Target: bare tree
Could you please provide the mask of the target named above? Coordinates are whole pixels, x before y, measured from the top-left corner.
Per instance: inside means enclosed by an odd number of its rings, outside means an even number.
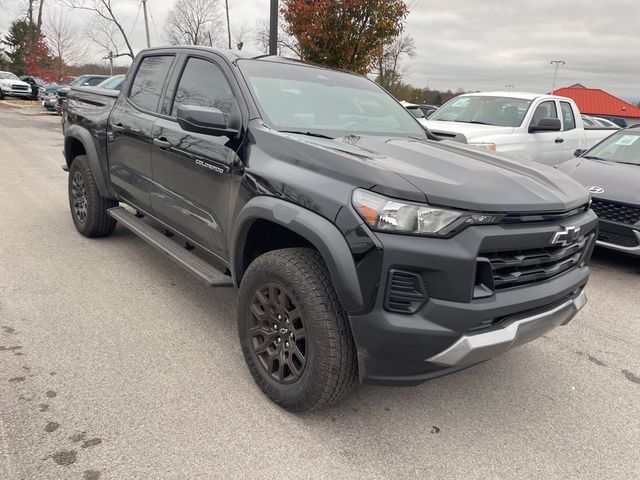
[[[165,38],[172,44],[200,45],[213,46],[219,38],[217,32],[222,28],[220,5],[219,0],[178,0],[171,9],[168,14],[165,26]]]
[[[125,31],[121,22],[117,17],[114,10],[117,4],[117,0],[59,0],[62,5],[72,9],[84,10],[92,12],[103,21],[113,25],[112,34],[119,33],[126,47],[125,55],[130,56],[133,60],[134,54],[128,36]]]
[[[232,33],[233,43],[240,51],[246,42],[248,38],[252,32],[252,29],[244,22],[240,27],[232,28]]]
[[[54,57],[54,62],[57,76],[60,77],[65,75],[66,66],[83,62],[86,58],[88,51],[87,46],[82,36],[82,32],[59,10],[51,10],[44,20],[44,31],[50,51]]]
[[[378,65],[377,80],[379,84],[388,89],[400,82],[402,77],[399,66],[400,57],[406,56],[413,59],[416,55],[415,44],[413,37],[401,33],[394,42],[385,46]]]
[[[277,49],[278,55],[288,55],[301,58],[300,50],[294,37],[290,36],[284,29],[284,21],[281,16],[278,21],[278,30]],[[256,29],[255,40],[258,46],[259,50],[266,54],[269,54],[269,44],[270,28],[268,20],[264,19],[256,21]]]

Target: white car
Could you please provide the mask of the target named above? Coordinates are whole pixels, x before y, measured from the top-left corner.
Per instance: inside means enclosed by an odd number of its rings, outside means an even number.
[[[13,73],[4,71],[0,71],[0,100],[4,99],[5,96],[10,96],[28,98],[32,97],[32,91],[31,86],[29,83],[22,81]]]
[[[435,135],[441,138],[453,140],[504,153],[513,157],[536,161],[549,165],[554,165],[571,158],[576,150],[589,148],[612,133],[611,129],[585,130],[583,121],[575,102],[569,98],[531,93],[501,92],[483,92],[461,95],[451,100],[441,107],[428,118],[418,120]]]

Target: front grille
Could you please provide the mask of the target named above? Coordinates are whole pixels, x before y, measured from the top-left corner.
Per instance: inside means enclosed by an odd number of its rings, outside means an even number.
[[[390,270],[387,284],[387,288],[385,298],[385,309],[393,312],[402,313],[415,313],[425,304],[428,299],[421,277],[415,273],[397,270]]]
[[[592,208],[598,216],[602,219],[624,224],[633,225],[640,221],[640,207],[621,203],[606,201],[598,199],[593,199]]]
[[[26,91],[30,90],[30,87],[25,85],[12,85],[12,90],[21,91]]]
[[[628,234],[609,232],[611,231],[600,230],[598,236],[598,240],[604,242],[625,247],[629,247],[631,248],[640,246],[638,239],[630,230]]]
[[[592,233],[567,246],[553,246],[535,249],[494,252],[483,252],[478,263],[489,262],[493,276],[493,290],[498,290],[535,283],[547,280],[566,272],[577,266],[580,262],[593,237]]]

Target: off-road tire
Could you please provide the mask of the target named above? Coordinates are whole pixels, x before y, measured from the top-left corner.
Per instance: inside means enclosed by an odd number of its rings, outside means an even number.
[[[251,263],[243,277],[239,292],[238,327],[241,346],[248,367],[256,383],[267,397],[289,411],[299,412],[317,409],[337,401],[345,396],[357,377],[357,362],[356,351],[349,325],[347,314],[342,310],[326,267],[319,253],[311,248],[287,248],[266,253],[258,257]],[[300,308],[306,334],[306,363],[299,378],[288,384],[284,384],[274,379],[259,360],[253,338],[249,331],[256,318],[251,310],[252,301],[258,291],[272,284],[282,285],[291,295],[291,300]]]
[[[89,165],[88,158],[84,155],[74,157],[69,171],[68,190],[70,209],[73,221],[78,232],[87,237],[93,238],[109,236],[114,230],[117,222],[107,214],[107,209],[118,206],[118,202],[101,196],[94,177]],[[85,201],[82,208],[78,208],[78,202]],[[80,191],[84,192],[80,198]],[[82,186],[77,185],[82,181]]]

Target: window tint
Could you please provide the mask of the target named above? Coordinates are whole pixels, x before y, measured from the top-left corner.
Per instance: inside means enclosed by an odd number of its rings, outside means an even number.
[[[556,105],[554,101],[545,101],[540,104],[536,109],[533,116],[531,124],[536,126],[542,118],[558,118],[557,110]]]
[[[86,83],[90,86],[95,86],[103,82],[106,79],[103,77],[92,77],[94,78],[90,78]]]
[[[231,88],[220,68],[211,62],[196,58],[190,58],[185,67],[177,89],[171,115],[176,116],[178,105],[189,105],[218,108],[223,112],[227,121],[235,109],[236,101]]]
[[[134,79],[129,96],[132,102],[143,109],[155,112],[157,109],[162,88],[173,60],[173,56],[153,56],[144,58],[138,70]]]
[[[575,129],[576,125],[574,115],[571,106],[568,102],[560,102],[563,117],[564,131]]]

